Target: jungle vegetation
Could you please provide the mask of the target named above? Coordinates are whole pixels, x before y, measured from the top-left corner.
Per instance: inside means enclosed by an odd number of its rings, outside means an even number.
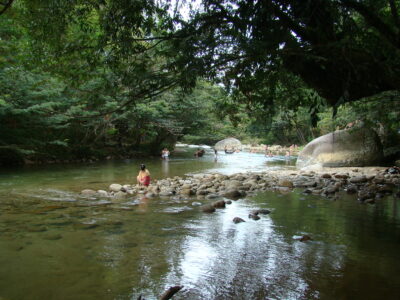
[[[285,0],[176,1],[158,0],[7,0],[0,3],[0,165],[17,164],[26,161],[46,161],[85,160],[111,157],[130,157],[140,153],[155,154],[164,146],[169,146],[178,141],[210,144],[228,136],[234,136],[248,143],[304,144],[318,136],[359,120],[381,130],[383,142],[388,146],[398,144],[400,67],[400,0],[318,0],[295,1]]]

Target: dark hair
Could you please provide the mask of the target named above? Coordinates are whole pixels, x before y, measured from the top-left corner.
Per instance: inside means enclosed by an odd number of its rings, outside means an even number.
[[[140,169],[144,171],[146,168],[147,167],[143,164],[141,164],[140,167]]]

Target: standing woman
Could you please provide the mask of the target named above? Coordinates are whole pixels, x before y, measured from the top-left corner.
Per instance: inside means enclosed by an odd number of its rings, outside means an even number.
[[[141,185],[148,186],[150,183],[150,173],[146,168],[144,164],[141,164],[139,173],[137,177],[137,181],[139,185]]]
[[[165,147],[162,151],[161,155],[162,157],[162,159],[167,160],[168,160],[170,153],[168,149],[166,148]]]

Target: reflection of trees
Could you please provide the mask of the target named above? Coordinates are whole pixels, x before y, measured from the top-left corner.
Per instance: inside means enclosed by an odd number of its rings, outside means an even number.
[[[175,299],[254,299],[275,298],[279,299],[298,298],[308,299],[343,298],[349,295],[359,299],[360,295],[375,296],[384,293],[388,298],[394,298],[399,270],[397,261],[399,229],[395,224],[398,217],[395,200],[391,198],[374,206],[361,206],[353,199],[344,199],[334,202],[324,199],[302,201],[295,192],[278,199],[272,192],[258,195],[254,200],[240,200],[213,214],[203,214],[195,210],[177,214],[165,213],[164,209],[186,204],[177,204],[170,200],[150,199],[146,212],[120,210],[116,207],[83,208],[73,219],[81,223],[81,215],[88,219],[96,219],[99,227],[88,230],[75,230],[71,233],[63,233],[64,238],[59,241],[64,248],[54,265],[63,267],[62,279],[66,282],[77,285],[71,288],[73,294],[84,287],[88,291],[106,295],[106,299],[142,295],[152,299],[171,285],[182,284],[186,289],[176,294]],[[275,209],[270,216],[264,216],[257,222],[247,218],[249,211],[257,207],[265,207],[265,199]],[[310,234],[315,241],[304,243],[293,240],[291,236],[303,232]],[[247,222],[233,225],[232,219],[237,216],[244,218]],[[32,257],[23,256],[23,262],[28,264]],[[64,283],[57,291],[66,288]],[[316,207],[309,208],[310,203]]]
[[[399,220],[398,211],[392,208],[396,205],[393,198],[382,200],[373,206],[359,204],[354,197],[343,195],[339,200],[335,202],[322,198],[308,196],[306,201],[299,200],[302,195],[293,193],[282,199],[274,199],[273,204],[275,211],[271,216],[276,226],[276,230],[290,239],[292,235],[307,233],[314,237],[315,241],[311,243],[292,242],[294,256],[303,256],[304,262],[301,266],[308,284],[327,298],[337,294],[339,298],[345,295],[353,281],[352,293],[359,296],[363,295],[376,294],[374,285],[361,284],[362,280],[381,281],[385,278],[382,290],[390,291],[395,289],[390,273],[393,272],[393,264],[397,265],[398,242],[400,235],[400,228],[395,226],[394,220]],[[328,282],[335,278],[335,288]],[[271,193],[266,197],[269,199],[275,196]],[[257,199],[265,199],[265,196],[261,196]],[[307,207],[311,203],[313,207]],[[304,249],[299,251],[299,247]]]
[[[123,233],[112,234],[112,226],[104,232],[104,237],[97,247],[101,247],[101,254],[113,259],[103,260],[104,284],[120,295],[144,295],[151,298],[159,294],[171,285],[182,284],[186,289],[176,294],[175,299],[251,299],[276,298],[280,299],[297,298],[310,299],[353,296],[357,298],[361,295],[378,295],[378,291],[387,295],[394,293],[397,276],[395,259],[398,247],[395,238],[400,231],[392,223],[395,202],[388,200],[388,205],[360,206],[352,199],[344,199],[334,202],[324,199],[302,201],[295,192],[278,199],[274,193],[267,193],[249,201],[241,200],[214,214],[201,214],[194,210],[176,214],[163,213],[164,208],[177,205],[168,200],[151,199],[146,213],[107,211],[101,216],[111,220],[123,220]],[[275,211],[269,216],[264,216],[257,222],[247,219],[247,213],[259,203],[262,208],[266,198]],[[305,232],[311,235],[315,241],[304,243],[293,240],[291,236]],[[247,222],[236,225],[231,220],[236,216],[244,218]],[[379,287],[374,284],[365,284],[365,282],[379,282]],[[311,202],[315,207],[308,207]]]
[[[193,234],[186,237],[184,242],[180,245],[182,254],[170,260],[170,264],[180,267],[173,271],[177,275],[168,274],[167,278],[181,277],[179,283],[188,287],[184,297],[194,299],[258,299],[265,296],[281,298],[296,297],[315,294],[314,280],[309,280],[310,275],[317,271],[322,273],[341,268],[341,261],[336,259],[343,256],[343,249],[339,247],[332,247],[322,244],[304,244],[287,238],[286,233],[280,233],[276,226],[268,216],[257,222],[249,221],[236,226],[232,221],[234,216],[246,217],[250,208],[246,204],[237,202],[233,207],[229,207],[220,214],[206,215],[192,226]],[[335,257],[335,260],[325,259]]]

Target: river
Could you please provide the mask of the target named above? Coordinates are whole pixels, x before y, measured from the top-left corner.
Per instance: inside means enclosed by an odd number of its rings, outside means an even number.
[[[157,198],[143,201],[136,199],[110,205],[103,201],[79,197],[82,189],[107,189],[111,183],[133,183],[140,163],[145,163],[155,179],[202,172],[232,173],[294,167],[293,160],[287,161],[283,157],[267,158],[260,154],[240,153],[230,155],[220,154],[216,162],[210,152],[196,160],[192,155],[192,149],[175,154],[168,163],[157,159],[131,160],[80,165],[38,166],[2,171],[0,177],[0,299],[136,299],[141,294],[147,299],[154,299],[170,286],[183,284],[183,288],[173,299],[398,299],[400,292],[400,219],[399,200],[389,196],[373,205],[360,205],[354,196],[342,195],[335,201],[311,195],[303,195],[300,190],[289,194],[266,192],[236,201],[213,214],[207,214],[191,204],[197,199],[182,200]],[[273,212],[257,221],[248,219],[249,210],[267,208]],[[304,234],[311,236],[314,240],[301,242],[294,238]],[[231,221],[235,217],[246,219],[245,223],[235,224]]]

